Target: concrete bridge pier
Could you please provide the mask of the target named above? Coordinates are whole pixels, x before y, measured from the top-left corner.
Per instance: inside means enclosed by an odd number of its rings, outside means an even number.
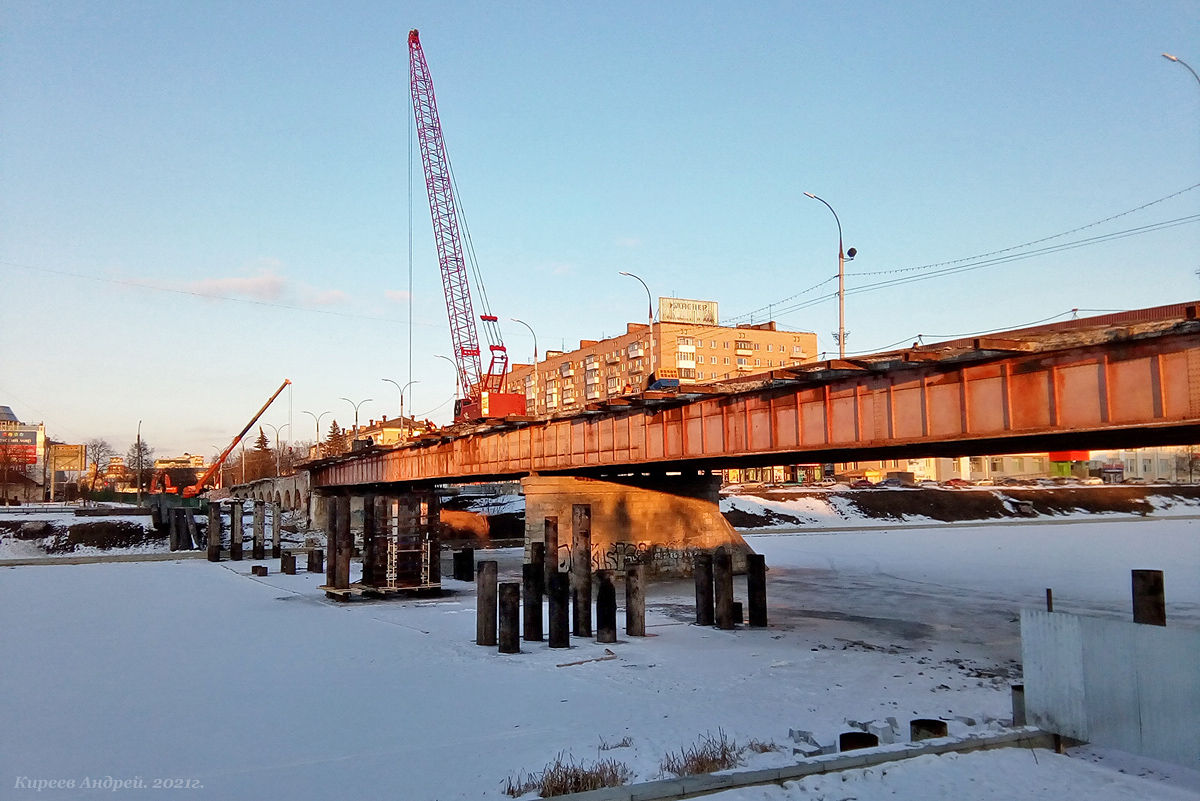
[[[722,516],[719,509],[720,477],[709,473],[692,471],[682,474],[664,474],[617,476],[600,479],[565,476],[532,476],[522,479],[526,505],[526,552],[534,542],[546,543],[547,556],[556,551],[573,563],[581,556],[566,545],[575,543],[574,531],[559,530],[559,521],[574,521],[573,513],[578,506],[590,506],[590,571],[605,570],[623,571],[637,564],[646,564],[649,575],[674,576],[691,575],[693,556],[724,546],[732,557],[734,571],[741,574],[746,568],[746,555],[752,552],[745,541]]]

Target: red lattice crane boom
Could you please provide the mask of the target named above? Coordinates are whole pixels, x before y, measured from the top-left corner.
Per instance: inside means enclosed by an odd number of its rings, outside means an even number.
[[[482,370],[480,342],[475,322],[462,229],[460,205],[457,201],[452,172],[442,133],[431,75],[423,53],[417,29],[409,32],[410,76],[414,113],[450,326],[454,354],[459,380],[465,397],[457,419],[476,419],[524,413],[524,395],[520,396],[518,409],[515,396],[502,394],[503,384],[508,365],[508,356],[500,334],[497,317],[491,313],[477,267],[475,278],[483,312],[480,316],[489,345],[490,359],[487,373]]]

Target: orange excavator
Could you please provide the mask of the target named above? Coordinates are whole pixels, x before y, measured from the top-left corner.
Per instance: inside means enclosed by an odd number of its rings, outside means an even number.
[[[194,484],[182,488],[182,493],[174,486],[166,470],[160,470],[152,477],[150,493],[155,494],[179,494],[186,499],[195,498],[202,492],[205,486],[219,470],[228,457],[246,434],[291,382],[286,379],[281,385],[213,463]]]

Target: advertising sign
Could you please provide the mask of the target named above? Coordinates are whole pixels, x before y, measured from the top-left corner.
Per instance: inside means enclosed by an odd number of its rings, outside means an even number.
[[[659,297],[659,321],[664,322],[687,323],[718,326],[718,303],[714,301]]]
[[[64,472],[82,472],[86,469],[85,456],[85,445],[51,445],[50,452],[52,470]]]
[[[0,429],[0,460],[12,464],[32,465],[37,463],[37,427],[18,427]]]

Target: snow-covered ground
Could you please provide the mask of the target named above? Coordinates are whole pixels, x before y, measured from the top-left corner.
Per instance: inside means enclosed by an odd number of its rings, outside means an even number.
[[[184,779],[201,784],[188,797],[222,799],[326,799],[358,796],[431,799],[501,798],[505,779],[541,768],[561,752],[584,761],[608,756],[626,763],[638,781],[659,777],[662,756],[718,730],[742,744],[753,738],[783,749],[747,757],[748,768],[792,761],[789,728],[808,729],[824,741],[847,729],[846,720],[945,716],[955,731],[995,729],[1010,712],[1008,685],[1017,674],[1017,609],[1043,603],[1045,587],[1053,587],[1059,609],[1127,616],[1130,568],[1165,568],[1170,624],[1200,626],[1200,521],[1159,520],[1088,525],[915,529],[747,538],[768,559],[771,629],[727,632],[693,626],[690,582],[655,584],[649,598],[649,638],[625,638],[610,647],[616,659],[561,665],[606,656],[605,646],[578,638],[569,652],[533,642],[517,656],[474,645],[474,585],[447,580],[444,597],[335,605],[316,589],[324,577],[314,574],[249,576],[251,562],[211,564],[201,561],[0,568],[0,777],[43,779]],[[855,778],[851,790],[837,776],[776,788],[737,791],[747,798],[927,798],[931,786],[954,798],[1179,798],[1183,790],[1074,759],[1044,771],[1027,750],[994,756],[928,759]],[[9,789],[10,797],[82,797],[112,791]],[[503,580],[519,576],[520,549],[497,552]],[[628,736],[630,745],[601,751]]]

